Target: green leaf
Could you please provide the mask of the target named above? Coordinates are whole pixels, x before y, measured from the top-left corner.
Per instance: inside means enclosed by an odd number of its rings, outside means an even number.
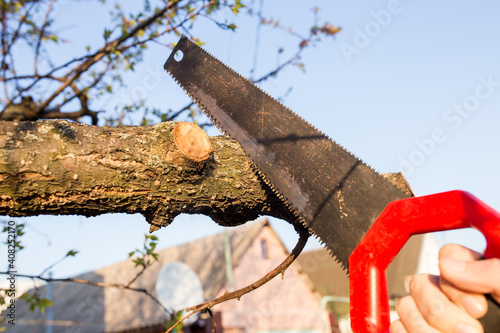
[[[66,257],[71,256],[75,257],[74,256],[79,252],[76,250],[69,250],[66,255]]]
[[[231,24],[227,26],[227,28],[233,31],[236,31],[234,30],[238,27],[234,24]]]
[[[131,258],[135,253],[135,251],[132,251],[128,253],[128,258]]]
[[[23,231],[25,226],[24,224],[18,224],[16,227],[16,232],[17,236],[22,236],[26,233]]]
[[[220,6],[220,1],[216,0],[217,1],[213,1],[210,5],[207,6],[207,14],[211,14],[214,11],[218,10]]]
[[[204,41],[203,43],[199,38],[197,38],[193,41],[195,42],[197,46],[201,46],[205,45]]]
[[[44,314],[45,310],[45,308],[53,305],[53,304],[50,300],[46,298],[41,298],[43,299],[38,300],[37,305],[41,313]]]
[[[168,330],[169,329],[173,326],[181,319],[183,314],[183,310],[181,310],[171,316],[171,320],[170,320],[165,324],[165,328]],[[184,323],[182,320],[178,325],[177,323],[176,330],[177,332],[181,332],[183,329]]]
[[[103,35],[104,39],[108,39],[112,32],[111,30],[106,29],[105,28],[104,33]]]
[[[134,262],[136,267],[139,266],[143,266],[144,264],[144,262],[142,258],[137,258],[132,261]]]
[[[237,0],[234,6],[231,6],[231,8],[234,14],[237,15],[239,12],[241,8],[245,7],[241,2],[240,0]]]

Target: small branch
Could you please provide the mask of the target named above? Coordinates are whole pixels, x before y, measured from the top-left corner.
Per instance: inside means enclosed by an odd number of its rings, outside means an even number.
[[[66,255],[62,258],[61,258],[49,266],[44,269],[39,275],[39,276],[43,276],[44,274],[50,270],[55,266],[66,259],[68,256]]]
[[[220,303],[233,299],[239,299],[244,295],[260,287],[271,280],[279,274],[284,275],[285,270],[289,267],[302,251],[309,237],[309,233],[307,229],[301,226],[302,227],[297,227],[299,235],[299,239],[293,250],[283,262],[265,276],[252,284],[233,292],[227,293],[215,299],[186,309],[186,312],[191,312],[175,323],[166,333],[172,331],[174,327],[196,313],[210,308]]]
[[[7,70],[5,67],[9,68],[10,72],[15,73],[14,66],[14,59],[12,56],[11,51],[12,47],[21,34],[20,32],[24,24],[26,23],[30,13],[34,8],[38,1],[33,1],[27,8],[24,15],[19,19],[17,28],[13,33],[9,34],[8,30],[7,5],[2,6],[4,10],[2,12],[2,46],[3,54],[2,63],[0,66],[3,74],[2,79],[4,82],[5,97],[6,103],[6,107],[17,97],[9,98],[8,95],[8,90],[6,82],[5,82]],[[11,59],[10,65],[9,67],[6,58],[9,56]],[[7,40],[7,36],[12,36],[8,42]]]
[[[136,274],[134,278],[131,279],[126,285],[126,287],[130,287],[145,271],[149,266],[143,265],[141,270]]]
[[[262,82],[268,79],[273,76],[277,75],[283,68],[291,64],[296,60],[298,59],[300,54],[303,50],[301,48],[297,53],[288,60],[280,65],[276,68],[258,79],[251,81],[255,84],[261,83]]]
[[[210,316],[213,328],[212,326],[212,333],[216,333],[217,331],[217,327],[215,318],[211,309],[207,309],[207,311]]]
[[[93,125],[97,125],[98,120],[97,116],[98,112],[89,110],[88,105],[88,98],[85,92],[79,89],[73,81],[70,86],[74,93],[74,95],[57,106],[57,108],[50,110],[46,110],[40,115],[40,119],[67,119],[76,120],[83,116],[87,115],[91,117]],[[80,102],[81,107],[80,111],[72,112],[73,113],[65,112],[61,112],[60,109],[61,107],[69,102],[75,98],[78,98]],[[106,64],[106,67],[94,80],[87,88],[90,89],[97,85],[101,80],[104,76],[105,72],[109,69],[109,64]]]
[[[44,37],[45,31],[47,27],[49,24],[49,17],[52,10],[52,7],[55,0],[51,0],[48,6],[48,8],[45,16],[44,21],[40,30],[40,35],[38,36],[38,40],[35,48],[34,63],[34,73],[37,74],[38,72],[38,58],[40,54],[40,49],[43,37]]]
[[[305,47],[299,47],[299,48],[296,53],[285,62],[280,65],[279,65],[273,70],[258,79],[251,81],[255,84],[261,83],[262,82],[270,78],[271,77],[276,75],[282,70],[289,65],[293,64],[296,60],[300,59],[300,54],[304,51]],[[307,45],[312,39],[313,35],[311,32],[311,35],[307,38],[302,41]]]
[[[35,80],[27,86],[23,88],[18,90],[17,94],[12,97],[12,100],[14,100],[20,96],[25,92],[30,90],[39,82],[44,79],[50,79],[60,81],[62,80],[53,76],[53,74],[62,69],[69,66],[73,63],[83,61],[93,56],[94,55],[85,55],[85,56],[73,59],[59,66],[52,68],[49,72],[44,75],[22,75],[16,76],[16,75],[6,78],[7,77],[0,78],[0,81],[5,82],[11,81],[28,80]]]
[[[251,77],[250,78],[253,82],[253,74],[255,73],[257,66],[259,48],[260,44],[260,40],[262,23],[263,15],[262,17],[263,4],[263,0],[259,0],[259,10],[257,15],[258,23],[256,29],[256,33],[254,49],[253,63],[252,68],[250,72]]]
[[[142,288],[135,288],[122,284],[97,282],[75,278],[47,278],[40,275],[14,274],[18,277],[22,277],[41,280],[47,282],[68,282],[73,283],[82,284],[104,288],[113,288],[138,292],[144,294],[153,300],[165,313],[170,314],[170,311],[164,307],[156,297],[147,290]],[[9,272],[0,272],[0,274],[5,275],[9,275],[13,273]]]
[[[94,111],[82,109],[82,110],[77,111],[73,112],[64,112],[56,111],[43,113],[40,115],[40,119],[66,119],[73,120],[75,121],[83,116],[87,115],[91,116],[93,121],[93,125],[96,125],[97,116],[99,112],[98,111]]]
[[[191,102],[184,107],[177,111],[172,115],[171,114],[167,120],[168,121],[174,121],[180,114],[189,109],[194,105],[194,102]]]
[[[149,267],[153,264],[149,259],[151,257],[156,260],[156,259],[153,254],[148,254],[147,241],[148,243],[148,236],[146,236],[143,246],[145,252],[140,251],[136,251],[142,255],[141,259],[142,265],[141,264],[142,267],[140,271],[125,285],[128,287],[130,287],[146,270]],[[156,245],[156,242],[155,244],[152,248],[153,250]]]
[[[134,27],[131,31],[108,43],[91,57],[70,71],[66,76],[66,81],[58,88],[54,91],[52,95],[43,102],[40,107],[43,108],[47,106],[63,91],[73,82],[80,77],[80,75],[89,69],[93,65],[102,59],[103,57],[111,52],[128,39],[155,22],[161,17],[170,9],[176,6],[175,2],[165,6],[165,8],[161,10],[146,20]]]

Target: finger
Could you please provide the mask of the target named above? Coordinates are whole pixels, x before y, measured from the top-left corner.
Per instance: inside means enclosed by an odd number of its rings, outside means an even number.
[[[439,254],[440,258],[440,268],[445,279],[447,280],[458,288],[471,292],[484,294],[491,293],[494,299],[500,303],[500,285],[496,277],[500,276],[500,259],[496,258],[483,260],[478,260],[482,258],[481,254],[477,252],[456,244],[448,244],[441,249]],[[468,264],[458,261],[448,260],[452,258],[468,262],[471,261],[474,263]]]
[[[439,283],[441,289],[450,299],[454,303],[474,317],[479,318],[485,315],[487,311],[487,302],[485,296],[482,294],[464,291],[448,281],[445,278],[441,277]],[[477,252],[456,244],[446,244],[439,252],[439,257],[441,261],[444,258],[452,258],[467,261],[474,261],[481,258],[481,254]]]
[[[422,274],[414,277],[410,283],[410,289],[412,296],[419,311],[427,323],[432,327],[442,332],[455,332],[459,324],[469,326],[471,332],[482,332],[482,328],[480,323],[466,312],[453,303],[442,291],[439,287],[439,277],[431,275]]]
[[[482,260],[470,262],[451,258],[444,258],[440,260],[440,268],[442,276],[457,288],[473,293],[487,294],[491,294],[494,299],[498,302],[500,302],[500,284],[498,278],[500,275],[500,259],[496,258]]]
[[[481,259],[482,255],[480,253],[465,247],[458,244],[446,244],[440,249],[439,254],[439,259],[446,257],[450,257],[467,261],[473,261]]]
[[[393,323],[396,326],[392,329],[398,329],[401,331],[393,331],[396,332],[421,333],[419,332],[439,333],[439,331],[429,325],[429,324],[422,315],[414,301],[413,297],[409,296],[405,296],[398,301],[397,308],[397,312],[400,318],[400,323],[403,325],[399,325],[397,321]]]
[[[393,322],[392,322],[389,329],[389,333],[408,333],[408,332],[404,326],[404,325],[401,320],[397,320]]]
[[[439,285],[444,294],[455,304],[460,308],[468,313],[475,318],[481,318],[486,314],[487,310],[487,304],[486,297],[482,294],[480,294],[463,291],[452,284],[445,279],[441,276],[439,280]]]

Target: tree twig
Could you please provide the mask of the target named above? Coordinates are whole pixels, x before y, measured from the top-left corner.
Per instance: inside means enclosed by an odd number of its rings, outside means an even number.
[[[209,308],[205,310],[208,312],[208,313],[211,319],[212,325],[213,326],[212,329],[212,333],[216,333],[217,331],[217,326],[215,318],[213,313],[211,309]]]
[[[54,91],[52,95],[45,100],[40,106],[42,108],[46,107],[53,100],[73,82],[80,77],[80,75],[89,69],[89,68],[115,49],[129,38],[135,35],[140,31],[151,25],[164,15],[168,10],[176,6],[176,2],[167,4],[164,8],[136,26],[129,32],[123,34],[112,42],[108,42],[103,48],[96,52],[94,56],[89,58],[72,70],[66,75],[66,81],[58,88]]]
[[[48,6],[48,8],[45,16],[44,21],[40,29],[40,31],[35,49],[34,62],[34,73],[38,75],[38,58],[40,54],[40,51],[42,40],[44,37],[45,31],[49,24],[49,17],[55,0],[51,0]]]
[[[141,288],[136,288],[125,285],[124,284],[112,283],[97,282],[75,278],[47,278],[40,275],[16,274],[14,274],[18,277],[22,277],[41,280],[47,282],[68,282],[73,283],[82,284],[104,288],[113,288],[133,291],[145,294],[147,296],[157,304],[165,313],[170,314],[171,312],[163,306],[159,300],[151,293],[147,289]],[[13,273],[7,272],[0,272],[0,274],[9,275]]]
[[[45,273],[49,271],[55,266],[66,259],[67,257],[68,259],[68,255],[65,255],[65,256],[61,258],[49,266],[44,269],[39,275],[39,276],[43,276]]]
[[[284,274],[285,270],[289,267],[302,251],[309,237],[309,233],[307,229],[301,226],[302,227],[297,227],[299,235],[299,240],[292,251],[283,262],[278,265],[274,270],[270,271],[267,275],[250,285],[232,292],[227,292],[223,295],[215,299],[187,308],[186,311],[188,314],[179,320],[164,333],[170,333],[176,326],[196,313],[210,308],[220,303],[233,299],[239,299],[244,295],[260,287],[271,280],[279,274]]]

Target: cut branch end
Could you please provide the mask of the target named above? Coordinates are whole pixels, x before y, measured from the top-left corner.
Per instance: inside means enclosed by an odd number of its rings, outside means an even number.
[[[179,149],[187,158],[196,162],[202,162],[207,160],[213,151],[213,149],[210,143],[207,133],[195,124],[186,122],[182,122],[175,125],[172,133],[175,143]]]

